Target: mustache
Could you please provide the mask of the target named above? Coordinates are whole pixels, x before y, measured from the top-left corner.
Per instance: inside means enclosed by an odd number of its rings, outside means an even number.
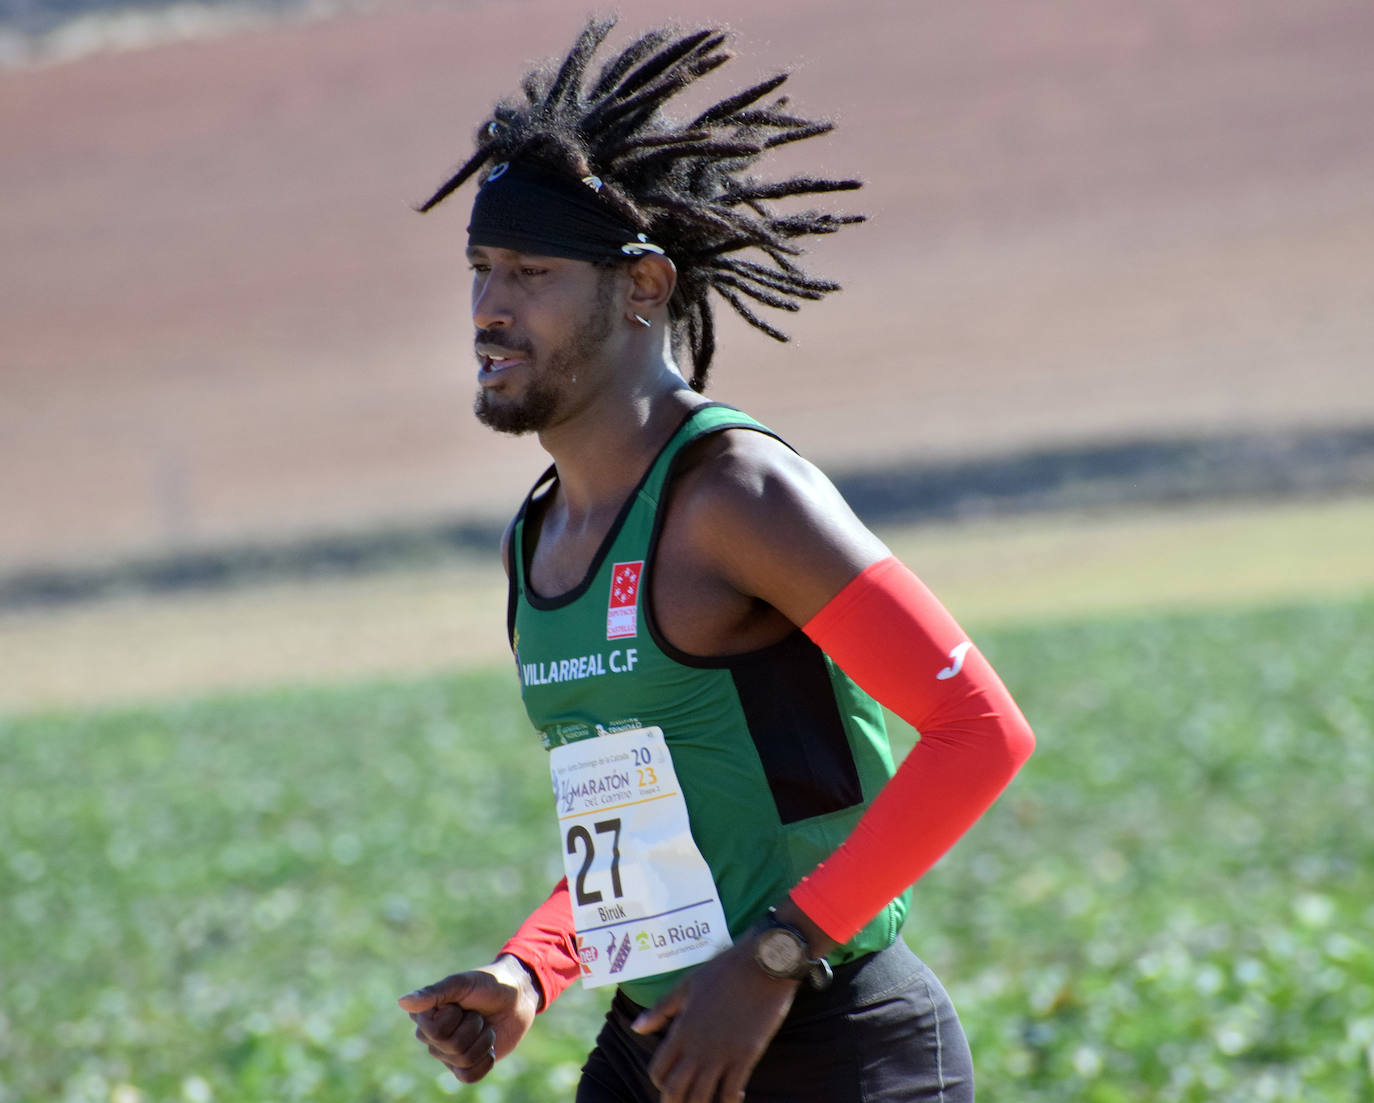
[[[517,342],[508,331],[477,329],[474,336],[474,347],[479,348],[483,346],[494,346],[512,353],[519,353],[529,355],[533,355],[533,347],[527,342]]]

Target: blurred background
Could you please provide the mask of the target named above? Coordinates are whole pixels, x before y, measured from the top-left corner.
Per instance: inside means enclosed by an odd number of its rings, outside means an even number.
[[[545,459],[534,439],[502,439],[476,425],[464,232],[470,191],[421,218],[412,209],[467,155],[474,126],[531,62],[563,53],[588,12],[563,0],[243,0],[166,4],[89,0],[0,1],[0,1102],[423,1098],[438,1092],[390,997],[490,952],[557,874],[541,830],[546,781],[509,675],[496,539]],[[809,263],[847,290],[783,320],[792,343],[776,345],[723,309],[711,397],[748,409],[818,463],[993,655],[1040,734],[1041,749],[1008,797],[931,877],[908,933],[956,994],[991,1100],[1374,1100],[1374,843],[1367,808],[1374,767],[1374,10],[1365,0],[987,0],[969,5],[906,0],[641,0],[611,41],[661,21],[729,24],[739,56],[699,94],[721,96],[786,67],[794,108],[839,124],[773,164],[866,180],[846,202],[870,220],[814,245]],[[466,1099],[566,1099],[596,1008],[573,992],[537,1045]]]
[[[494,438],[469,416],[474,377],[463,258],[466,195],[424,218],[411,209],[468,151],[474,122],[527,62],[561,52],[586,13],[553,0],[163,6],[5,0],[0,10],[0,628],[10,702],[155,691],[179,677],[258,680],[292,657],[271,651],[265,626],[238,607],[258,662],[217,652],[198,665],[186,640],[217,634],[189,622],[175,647],[166,621],[140,625],[139,672],[112,669],[112,626],[93,621],[89,599],[306,575],[468,549],[484,570],[495,535],[544,460],[535,441]],[[1374,9],[1355,0],[1106,3],[1096,0],[962,5],[798,2],[736,6],[639,3],[632,22],[722,20],[736,29],[735,83],[790,68],[796,108],[838,120],[834,135],[794,148],[791,163],[868,181],[853,203],[871,222],[816,244],[812,262],[847,291],[788,320],[793,343],[778,346],[722,316],[725,330],[712,395],[755,412],[834,475],[874,522],[1054,504],[1065,507],[1369,489],[1374,422],[1374,66]],[[499,628],[401,643],[372,618],[346,615],[347,633],[320,628],[326,646],[369,650],[324,664],[412,664],[502,648]],[[51,617],[78,607],[98,658]]]

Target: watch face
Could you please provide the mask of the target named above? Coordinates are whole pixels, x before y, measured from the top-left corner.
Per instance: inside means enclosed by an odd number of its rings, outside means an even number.
[[[806,960],[802,948],[793,936],[785,930],[767,930],[761,934],[757,943],[756,954],[758,961],[767,971],[782,975],[795,976]]]

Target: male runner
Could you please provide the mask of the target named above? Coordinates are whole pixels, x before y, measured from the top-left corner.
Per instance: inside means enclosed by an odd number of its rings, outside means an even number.
[[[661,108],[678,92],[728,59],[720,32],[650,32],[592,74],[590,64],[611,23],[590,22],[562,64],[526,76],[523,101],[500,104],[478,132],[476,152],[424,209],[482,170],[468,237],[479,384],[476,416],[500,432],[535,433],[555,463],[526,500],[502,543],[510,584],[509,624],[526,708],[549,753],[568,874],[487,967],[456,974],[402,998],[420,1041],[464,1083],[482,1079],[571,980],[619,986],[576,1095],[581,1103],[651,1100],[972,1100],[969,1049],[944,989],[899,937],[911,886],[997,797],[1032,749],[1033,735],[996,675],[933,595],[860,523],[823,475],[750,417],[701,397],[714,346],[710,294],[718,294],[757,328],[784,340],[745,300],[786,309],[838,289],[797,266],[797,238],[832,231],[855,217],[775,211],[777,198],[857,188],[858,183],[801,177],[766,183],[748,172],[767,149],[829,130],[766,101],[785,75],[737,93],[685,122],[671,122]],[[915,725],[922,738],[895,774],[877,701]],[[677,369],[682,354],[691,358],[690,384]]]

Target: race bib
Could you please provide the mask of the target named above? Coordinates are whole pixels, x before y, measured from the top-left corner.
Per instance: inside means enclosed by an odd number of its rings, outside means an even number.
[[[732,943],[710,869],[691,837],[687,811],[662,729],[651,727],[604,734],[552,748],[550,760],[564,859],[585,987],[597,987],[670,971],[711,959]]]

